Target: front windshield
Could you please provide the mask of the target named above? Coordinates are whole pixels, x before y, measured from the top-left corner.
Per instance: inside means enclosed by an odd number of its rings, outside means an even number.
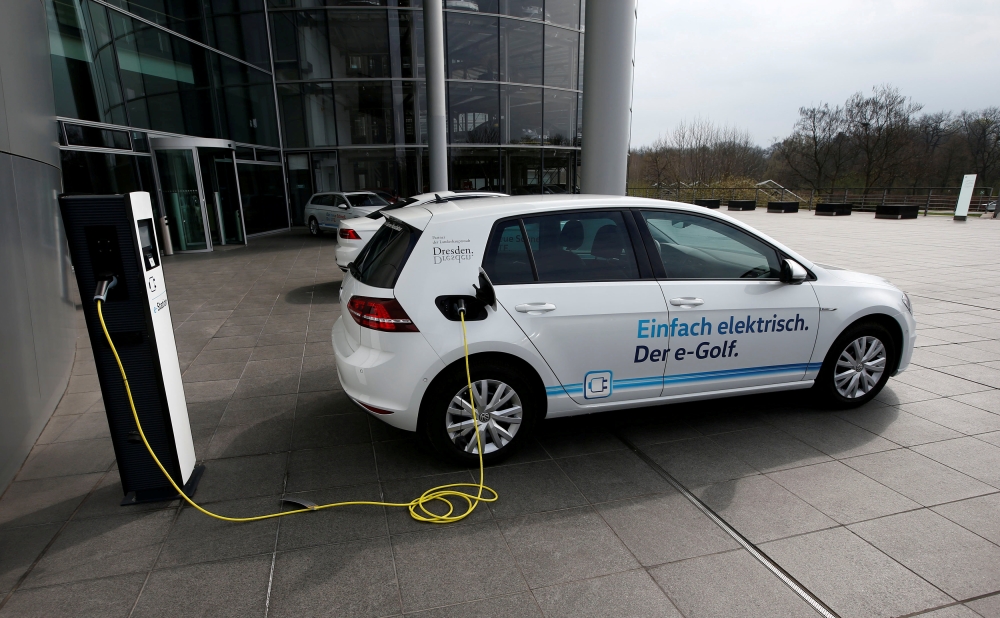
[[[353,206],[359,207],[364,206],[384,206],[389,205],[387,201],[375,194],[369,193],[358,193],[354,194],[346,194],[345,197],[349,202]]]

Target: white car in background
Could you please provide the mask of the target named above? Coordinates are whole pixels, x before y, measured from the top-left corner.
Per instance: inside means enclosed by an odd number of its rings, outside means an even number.
[[[420,194],[397,202],[382,208],[364,216],[341,222],[338,234],[338,247],[336,251],[336,261],[342,271],[346,271],[349,264],[354,261],[357,256],[386,220],[382,213],[387,213],[395,209],[432,203],[441,203],[466,200],[476,198],[499,197],[507,197],[506,194],[493,192],[479,191],[440,191],[442,192]]]
[[[319,236],[326,230],[336,230],[342,220],[353,218],[363,217],[388,205],[390,203],[372,191],[355,191],[353,192],[323,192],[314,194],[304,208],[303,219],[312,235]]]

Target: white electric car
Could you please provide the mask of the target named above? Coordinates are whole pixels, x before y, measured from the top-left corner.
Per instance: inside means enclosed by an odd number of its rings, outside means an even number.
[[[314,194],[304,208],[303,218],[311,234],[315,236],[322,235],[324,231],[337,229],[341,221],[352,218],[363,217],[389,205],[387,201],[372,191],[358,191],[354,192],[323,192]]]
[[[486,462],[498,461],[519,445],[540,419],[714,397],[811,388],[834,405],[846,407],[867,403],[910,361],[917,333],[908,296],[882,278],[819,265],[735,219],[707,209],[671,202],[623,197],[574,195],[498,198],[487,201],[430,204],[393,211],[345,276],[340,293],[345,313],[333,326],[332,337],[340,381],[345,392],[371,414],[400,429],[423,432],[441,454],[471,463],[478,453],[468,400],[459,309],[465,307],[474,395]]]
[[[391,204],[362,217],[341,221],[338,233],[338,246],[336,252],[336,261],[342,271],[346,271],[349,264],[354,261],[360,252],[382,225],[384,221],[383,214],[388,214],[395,209],[435,202],[458,201],[484,197],[505,197],[507,194],[481,191],[443,191],[441,192],[420,194]]]

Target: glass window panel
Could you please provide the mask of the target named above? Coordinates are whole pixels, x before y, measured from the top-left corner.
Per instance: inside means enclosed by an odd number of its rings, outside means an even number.
[[[502,85],[501,90],[501,99],[503,122],[503,143],[518,144],[541,144],[542,139],[542,88],[508,85]]]
[[[581,33],[579,36],[578,69],[578,74],[577,89],[582,90],[584,81],[584,69],[585,65],[584,60],[584,44],[585,34]]]
[[[240,142],[278,146],[277,129],[273,99],[274,95],[269,75],[222,56],[211,54],[215,75],[215,83],[223,86],[217,90],[218,108],[221,115],[222,132],[223,136]]]
[[[544,69],[545,73],[544,81],[545,85],[566,88],[576,88],[576,80],[578,72],[577,59],[579,48],[579,34],[575,32],[553,27],[545,27],[545,65]]]
[[[154,192],[153,188],[144,186],[139,171],[136,166],[137,157],[128,155],[65,150],[60,152],[64,190],[65,194],[118,194],[144,190]]]
[[[541,193],[542,164],[541,149],[519,149],[512,148],[503,150],[505,181],[505,192],[511,195],[518,195],[537,194]]]
[[[500,153],[498,149],[462,148],[450,148],[451,166],[451,176],[449,184],[453,190],[472,189],[498,191],[501,185]]]
[[[523,235],[519,221],[515,220],[496,228],[489,242],[484,267],[491,281],[495,285],[526,283],[534,281],[526,240]]]
[[[530,239],[539,281],[597,281],[638,279],[638,270],[629,235],[621,213],[613,211],[568,213],[525,218],[524,225]]]
[[[312,162],[314,185],[314,192],[318,193],[336,191],[340,191],[340,183],[338,169],[338,161],[337,152],[320,152],[312,154]]]
[[[393,108],[391,82],[335,82],[335,93],[337,132],[340,145],[375,144],[390,144],[394,142]]]
[[[575,134],[576,105],[579,93],[546,89],[544,97],[544,144],[568,146],[572,145]]]
[[[424,50],[423,13],[416,11],[398,11],[400,62],[400,77],[425,77]],[[401,1],[400,6],[404,6]]]
[[[780,278],[780,265],[775,250],[747,233],[720,222],[703,217],[664,211],[643,211],[643,216],[669,279],[723,279]]]
[[[545,0],[545,20],[560,25],[575,28],[579,28],[580,6],[580,0]]]
[[[366,11],[362,12],[332,11],[328,13],[328,22],[332,72],[334,78],[368,78],[391,77],[387,15],[385,11]]]
[[[500,12],[507,15],[518,17],[542,20],[544,16],[543,5],[543,0],[500,0]]]
[[[404,139],[407,144],[427,144],[427,117],[426,86],[424,82],[403,82],[402,86],[403,98],[403,129]]]
[[[136,131],[132,131],[131,133],[133,149],[138,152],[149,152],[150,150],[146,133]]]
[[[57,115],[118,124],[127,124],[123,99],[113,56],[106,8],[90,3],[88,13],[77,0],[46,0],[46,7],[49,35],[50,57]]]
[[[427,158],[425,149],[407,148],[397,157],[399,168],[398,194],[402,197],[408,197],[429,191],[430,186],[426,185],[428,174],[426,170]]]
[[[446,9],[450,9],[464,11],[472,11],[486,13],[498,13],[498,0],[445,0],[444,4]]]
[[[329,83],[318,83],[314,84],[279,84],[277,88],[281,110],[285,143],[286,147],[293,148],[336,145],[336,127],[334,109],[333,85]]]
[[[574,146],[578,147],[582,147],[582,133],[583,121],[582,98],[582,92],[577,97],[577,112],[575,136]]]
[[[475,84],[453,82],[449,84],[449,120],[451,132],[451,144],[470,143],[498,144],[500,136],[499,125],[499,92],[497,84]]]
[[[251,161],[255,160],[254,149],[247,147],[236,146],[234,150],[235,150],[235,158],[242,160],[247,160]]]
[[[372,190],[377,189],[394,193],[397,179],[395,149],[383,149],[381,150],[343,150],[339,152],[341,177],[343,191]]]
[[[419,8],[423,6],[422,0],[398,0],[398,6],[403,7],[415,7]]]
[[[492,17],[454,13],[447,13],[447,38],[448,72],[450,78],[457,79],[496,81],[499,77],[498,56],[498,18]]]
[[[545,150],[543,160],[544,164],[543,173],[543,189],[545,194],[559,194],[572,193],[574,185],[575,161],[576,150]]]
[[[256,151],[258,161],[267,162],[274,162],[281,163],[281,156],[280,151],[276,151],[260,149]]]
[[[238,163],[237,167],[244,226],[247,234],[253,234],[287,228],[289,224],[284,188],[284,179],[281,166]]]
[[[322,79],[331,77],[330,64],[330,50],[325,11],[282,11],[271,14],[275,78],[279,80]]]
[[[104,148],[111,148],[125,150],[132,150],[128,132],[104,129],[67,123],[64,126],[68,145],[86,146]]]
[[[501,81],[531,84],[542,84],[543,37],[543,25],[518,20],[500,19],[500,37]]]

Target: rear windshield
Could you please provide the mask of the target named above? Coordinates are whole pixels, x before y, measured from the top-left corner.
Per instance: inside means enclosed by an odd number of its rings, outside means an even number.
[[[375,194],[364,193],[360,194],[346,194],[345,196],[351,205],[356,207],[365,206],[384,206],[389,205],[387,201]]]
[[[397,220],[388,218],[362,251],[352,266],[351,274],[360,282],[377,288],[393,288],[403,267],[420,235],[419,231]]]

